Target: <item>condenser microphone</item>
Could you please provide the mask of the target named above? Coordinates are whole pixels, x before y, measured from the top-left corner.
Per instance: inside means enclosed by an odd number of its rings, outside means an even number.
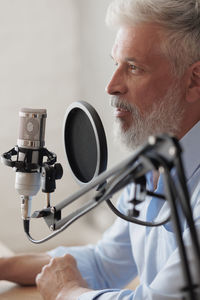
[[[46,193],[47,197],[47,208],[50,208],[50,193],[54,192],[56,188],[56,180],[61,179],[63,174],[63,170],[61,164],[55,162],[57,161],[57,155],[45,148],[45,129],[47,114],[46,109],[40,109],[22,108],[19,112],[19,134],[16,146],[7,152],[6,152],[1,155],[1,161],[6,165],[13,168],[16,173],[15,188],[20,195],[21,201],[21,206],[22,218],[28,221],[31,217],[31,205],[32,197],[36,195],[42,185],[42,192]],[[15,157],[15,159],[11,158]]]
[[[41,177],[42,157],[41,152],[45,144],[44,137],[45,139],[45,128],[47,113],[46,109],[38,109],[22,108],[19,112],[19,134],[17,142],[17,146],[15,148],[17,151],[17,156],[18,166],[16,170],[15,188],[20,195],[21,201],[21,206],[22,218],[26,219],[30,218],[31,210],[31,205],[32,197],[36,195],[40,189],[41,185]]]

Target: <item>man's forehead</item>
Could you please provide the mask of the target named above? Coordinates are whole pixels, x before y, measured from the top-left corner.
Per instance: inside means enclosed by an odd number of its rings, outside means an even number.
[[[126,26],[120,27],[117,33],[114,44],[112,50],[112,56],[117,55],[117,53],[126,53],[126,56],[134,56],[138,54],[139,55],[146,55],[150,52],[156,52],[160,54],[160,47],[161,41],[160,32],[156,26],[154,25],[148,24],[144,24],[142,25],[130,26]]]

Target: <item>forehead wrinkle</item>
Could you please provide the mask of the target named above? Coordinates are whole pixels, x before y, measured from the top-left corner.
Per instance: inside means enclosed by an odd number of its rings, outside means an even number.
[[[129,56],[129,54],[128,52],[129,51],[123,51],[126,50],[125,46],[122,51],[120,51],[120,47],[117,45],[119,44],[115,44],[112,49],[112,51],[110,55],[111,59],[112,59],[117,62],[134,63],[140,64],[144,64],[145,62],[145,57],[142,55],[138,53],[135,52],[139,52],[135,50],[134,49],[135,54],[137,55],[133,56],[131,52]],[[126,52],[127,52],[127,54],[126,56]],[[119,49],[119,52],[118,50]]]

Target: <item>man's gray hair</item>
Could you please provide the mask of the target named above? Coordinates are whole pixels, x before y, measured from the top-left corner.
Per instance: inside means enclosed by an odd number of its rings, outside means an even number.
[[[176,75],[181,76],[188,67],[198,61],[200,61],[200,0],[114,0],[109,6],[107,11],[106,22],[108,26],[115,27],[126,25],[134,25],[142,23],[153,23],[159,25],[163,30],[161,33],[167,37],[161,46],[164,54],[169,58],[172,63],[173,69]]]

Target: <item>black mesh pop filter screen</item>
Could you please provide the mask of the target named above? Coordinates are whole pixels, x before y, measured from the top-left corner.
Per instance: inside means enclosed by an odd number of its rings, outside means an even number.
[[[93,178],[105,170],[107,166],[107,147],[106,138],[103,126],[99,116],[93,107],[89,103],[82,101],[72,103],[68,108],[65,116],[64,125],[64,142],[65,150],[70,167],[75,177],[79,183],[86,183],[90,182]]]

